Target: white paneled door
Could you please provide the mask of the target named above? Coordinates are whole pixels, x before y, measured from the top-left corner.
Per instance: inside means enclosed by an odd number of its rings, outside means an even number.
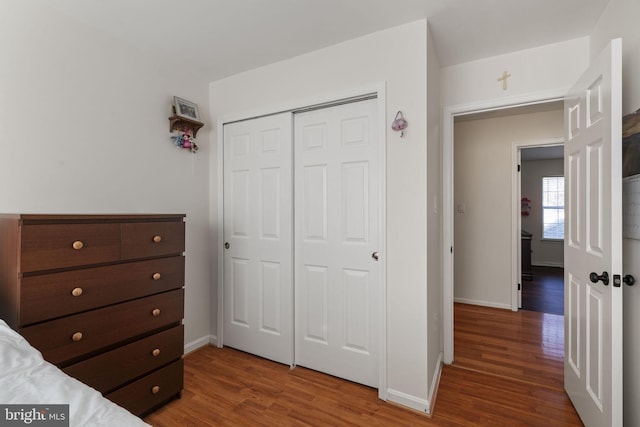
[[[565,98],[565,178],[566,182],[565,265],[565,388],[585,425],[603,427],[622,426],[622,290],[621,286],[622,264],[621,131],[621,39],[613,41],[583,75]]]
[[[377,100],[367,100],[298,114],[294,115],[295,201],[295,364],[374,387],[378,386],[379,265],[378,261],[381,187],[379,180],[379,141],[377,137]]]
[[[292,189],[291,114],[287,113],[224,125],[224,335],[223,344],[285,364],[293,364],[293,352],[292,227]]]

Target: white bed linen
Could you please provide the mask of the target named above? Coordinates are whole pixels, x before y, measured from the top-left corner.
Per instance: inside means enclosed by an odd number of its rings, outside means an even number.
[[[0,404],[31,404],[35,405],[58,404],[69,404],[70,426],[149,426],[139,418],[103,397],[100,393],[66,374],[42,358],[41,353],[34,348],[21,336],[0,319]]]

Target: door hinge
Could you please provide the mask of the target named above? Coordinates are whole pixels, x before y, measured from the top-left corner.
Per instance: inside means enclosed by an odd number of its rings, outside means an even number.
[[[517,166],[517,171],[520,172],[521,172],[521,166],[519,163]]]
[[[518,283],[518,289],[516,290],[521,291],[521,283]]]
[[[453,252],[453,248],[451,245],[450,250],[451,255]]]

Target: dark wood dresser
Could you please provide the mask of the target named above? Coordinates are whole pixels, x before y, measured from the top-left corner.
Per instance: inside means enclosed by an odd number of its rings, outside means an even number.
[[[183,364],[184,334],[182,322],[184,309],[185,237],[185,215],[0,215],[0,317],[21,334],[51,362],[69,374],[99,391],[106,397],[137,415],[144,415],[175,397],[179,397],[183,386]]]

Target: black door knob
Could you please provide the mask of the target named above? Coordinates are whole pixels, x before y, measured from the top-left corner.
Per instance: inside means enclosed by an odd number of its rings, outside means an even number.
[[[598,281],[602,281],[605,286],[609,286],[609,277],[608,272],[604,271],[601,276],[594,272],[590,273],[590,281],[593,283],[597,283]]]
[[[623,281],[626,285],[631,286],[632,286],[635,284],[635,280],[634,276],[630,275],[625,275],[623,279]]]

